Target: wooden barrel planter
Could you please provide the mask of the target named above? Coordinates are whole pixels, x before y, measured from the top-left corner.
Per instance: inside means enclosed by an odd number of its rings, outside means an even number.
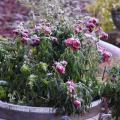
[[[0,101],[0,118],[7,120],[58,120],[62,117],[60,116],[56,116],[55,114],[55,110],[51,109],[53,108],[43,107],[34,107],[26,106],[16,105]],[[74,120],[84,120],[95,116],[100,112],[101,100],[96,100],[98,101],[95,101],[91,103],[91,107],[87,110],[89,111],[87,112],[82,116],[71,116],[71,119]]]

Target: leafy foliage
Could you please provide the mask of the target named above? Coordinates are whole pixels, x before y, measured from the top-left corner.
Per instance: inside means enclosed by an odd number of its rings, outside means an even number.
[[[3,100],[6,98],[6,91],[1,85],[0,87],[0,99]]]
[[[20,104],[35,106],[48,106],[56,108],[58,113],[65,114],[73,114],[77,113],[79,114],[84,112],[88,107],[96,94],[98,94],[99,88],[99,84],[96,78],[96,73],[98,68],[99,60],[96,42],[98,41],[92,39],[92,37],[87,37],[84,31],[77,34],[74,31],[73,27],[68,25],[67,23],[57,24],[59,25],[51,27],[46,23],[42,23],[42,30],[40,26],[40,30],[36,29],[30,29],[28,33],[21,25],[17,32],[16,30],[17,35],[14,40],[0,41],[0,79],[6,80],[8,84],[6,91],[7,95],[6,100],[9,96],[9,101],[13,103]],[[77,39],[74,39],[74,44],[73,48],[66,46],[65,40],[72,37]],[[68,86],[68,82],[70,82]]]
[[[103,96],[105,96],[109,98],[109,104],[112,111],[112,114],[115,119],[115,120],[119,120],[120,118],[120,112],[119,114],[120,107],[119,103],[120,99],[120,86],[119,88],[120,84],[120,68],[114,67],[113,67],[110,72],[110,75],[109,80],[105,85],[103,91]]]

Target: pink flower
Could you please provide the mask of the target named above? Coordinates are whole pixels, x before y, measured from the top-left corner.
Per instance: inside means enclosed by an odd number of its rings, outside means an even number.
[[[75,87],[70,85],[68,88],[69,92],[71,93],[75,92]]]
[[[65,41],[66,46],[70,47],[75,51],[79,50],[80,48],[80,44],[81,46],[79,39],[69,38]]]
[[[64,61],[59,62],[64,66],[66,67],[67,63],[68,65],[67,61],[64,60]]]
[[[87,22],[86,25],[87,28],[90,33],[94,30],[95,26],[95,24],[91,22]]]
[[[37,35],[33,35],[31,38],[31,44],[32,46],[36,46],[40,44],[40,40],[38,36]]]
[[[75,28],[75,34],[77,34],[81,32],[82,30],[81,26],[79,25],[78,24]]]
[[[22,37],[28,37],[28,33],[24,32],[21,33]]]
[[[105,49],[104,47],[98,46],[98,52],[102,54],[104,53]]]
[[[100,27],[98,27],[96,31],[96,33],[99,37],[99,39],[103,40],[107,40],[108,38],[108,34],[104,32],[102,28]]]
[[[74,102],[74,106],[78,109],[79,107],[80,109],[81,103],[79,100],[75,100]]]
[[[99,38],[102,40],[107,40],[108,38],[108,34],[104,32],[101,32]]]
[[[67,62],[66,61],[63,61],[59,62],[55,62],[54,64],[55,68],[57,71],[58,72],[61,74],[65,74],[65,68],[67,64]]]
[[[71,93],[75,93],[76,85],[72,80],[70,82],[70,80],[66,82],[68,89],[69,92]]]
[[[22,37],[22,41],[21,39],[22,43],[27,44],[28,44],[28,43],[30,40],[30,38],[24,37]]]
[[[26,29],[22,30],[21,33],[22,37],[29,37],[29,31]]]
[[[39,32],[42,28],[42,25],[40,23],[39,25],[35,26],[35,32]]]
[[[57,71],[61,74],[65,74],[65,67],[61,65],[57,65],[56,68]]]
[[[65,83],[69,86],[71,86],[76,87],[75,83],[71,80],[70,80]]]
[[[65,40],[65,42],[66,46],[71,47],[73,42],[74,38],[69,38]]]
[[[110,58],[112,55],[110,52],[106,51],[103,53],[103,62],[108,62]]]
[[[23,36],[21,41],[23,42],[21,43],[28,44],[29,42],[30,45],[35,46],[39,45],[40,44],[40,40],[38,36],[36,35],[34,35],[30,38],[26,36]]]
[[[80,49],[80,43],[79,39],[74,39],[72,43],[72,47],[74,51],[75,49],[75,51]]]
[[[13,33],[17,36],[17,35],[21,35],[23,37],[28,37],[29,33],[30,32],[26,29],[20,30],[21,29],[16,29],[12,31],[14,32]]]
[[[93,17],[93,18],[91,17],[90,19],[89,17],[89,22],[93,23],[94,25],[98,26],[99,22],[99,20]]]
[[[72,84],[70,83],[73,81],[67,81],[66,83],[68,86]]]
[[[50,35],[52,32],[50,27],[46,26],[44,28],[44,32],[46,36]]]

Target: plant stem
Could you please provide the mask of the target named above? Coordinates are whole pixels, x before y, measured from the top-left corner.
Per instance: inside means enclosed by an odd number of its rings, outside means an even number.
[[[105,65],[104,69],[102,78],[102,82],[104,80],[106,69],[107,67]]]

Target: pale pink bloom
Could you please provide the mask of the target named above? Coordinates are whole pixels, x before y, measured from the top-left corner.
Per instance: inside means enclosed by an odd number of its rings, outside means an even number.
[[[29,37],[28,33],[24,32],[21,33],[22,37]]]
[[[80,47],[81,43],[80,43],[79,39],[74,39],[72,43],[72,47],[74,51],[75,49],[75,51],[80,49]]]
[[[108,34],[104,32],[101,32],[99,38],[102,40],[107,40],[108,38]]]
[[[90,22],[97,26],[99,24],[99,20],[93,17],[92,16],[89,20],[89,22]]]
[[[71,93],[75,93],[76,85],[72,80],[70,80],[66,82],[67,88],[68,86],[68,91]]]
[[[79,25],[78,24],[75,28],[75,34],[77,34],[81,32],[82,30],[81,26]]]
[[[28,44],[30,40],[30,38],[26,37],[22,37],[21,41],[23,42],[21,43]]]
[[[90,33],[93,32],[94,28],[95,28],[95,24],[90,22],[87,22],[86,25],[87,28]]]
[[[51,28],[52,27],[45,26],[44,29],[45,36],[46,34],[47,36],[51,34],[52,33]]]
[[[66,66],[68,64],[67,61],[64,60],[64,61],[59,62],[64,66]]]
[[[75,100],[74,102],[74,106],[78,109],[79,107],[80,109],[81,103],[79,100]]]
[[[75,51],[80,49],[80,47],[81,43],[80,43],[79,39],[75,38],[77,39],[73,38],[68,38],[65,42],[66,46],[70,47]]]
[[[65,83],[69,86],[77,87],[76,86],[76,84],[71,80],[69,80]]]
[[[60,63],[62,62],[55,62],[54,65],[56,70],[61,74],[65,74],[65,68],[65,67],[67,67],[62,64]]]
[[[40,39],[37,35],[33,35],[31,38],[31,44],[32,46],[36,46],[40,44]]]
[[[42,30],[42,25],[40,24],[36,26],[35,27],[35,32],[38,32]]]
[[[61,65],[56,65],[56,70],[61,74],[65,74],[65,67]]]
[[[71,85],[71,81],[67,81],[66,84],[70,86]]]
[[[102,55],[104,53],[105,49],[104,47],[98,46],[98,53],[99,51]]]
[[[75,87],[71,85],[67,87],[69,88],[68,89],[70,93],[76,92],[75,91]]]
[[[109,60],[112,56],[111,52],[105,51],[103,54],[103,62],[108,62]]]
[[[69,38],[65,40],[65,42],[66,46],[71,47],[73,42],[74,38]]]

